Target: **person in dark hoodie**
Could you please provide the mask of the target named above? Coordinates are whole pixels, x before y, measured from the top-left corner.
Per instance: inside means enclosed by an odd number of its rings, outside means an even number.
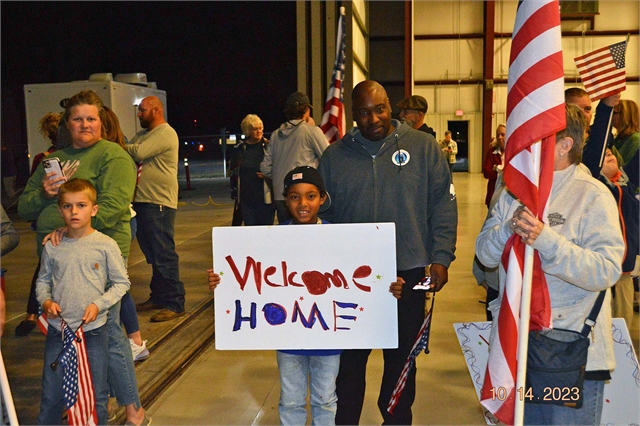
[[[300,92],[294,92],[288,97],[284,111],[287,121],[271,134],[271,140],[260,167],[261,174],[273,181],[273,190],[277,213],[278,222],[281,223],[292,218],[286,205],[283,194],[283,186],[284,178],[289,171],[299,166],[310,166],[316,168],[323,152],[329,144],[321,129],[316,126],[310,115],[312,106],[307,95]]]
[[[351,130],[340,140],[328,147],[323,154],[319,168],[325,182],[326,189],[332,196],[332,205],[321,217],[333,223],[394,222],[396,227],[396,252],[398,281],[405,282],[398,304],[399,348],[384,350],[384,369],[378,405],[386,424],[412,424],[411,406],[415,397],[416,366],[409,371],[404,391],[391,415],[387,410],[388,404],[405,362],[415,341],[425,316],[425,292],[412,288],[423,278],[425,267],[430,265],[431,291],[439,291],[448,282],[448,269],[455,256],[457,217],[457,204],[447,162],[433,136],[416,130],[405,124],[391,118],[391,108],[386,91],[378,82],[368,80],[357,84],[352,93],[352,112],[358,127]],[[365,394],[366,365],[371,349],[343,351],[337,382],[338,407],[335,424],[358,424]]]

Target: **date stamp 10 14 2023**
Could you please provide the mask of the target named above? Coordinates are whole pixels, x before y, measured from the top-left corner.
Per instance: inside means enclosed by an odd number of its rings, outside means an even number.
[[[577,387],[545,387],[541,396],[534,396],[532,389],[530,388],[523,389],[522,387],[515,389],[515,392],[510,395],[508,390],[504,386],[490,389],[492,400],[497,400],[502,401],[509,399],[517,398],[521,401],[530,402],[545,402],[543,401],[556,402],[561,401],[570,403],[578,401],[580,398],[580,389]]]

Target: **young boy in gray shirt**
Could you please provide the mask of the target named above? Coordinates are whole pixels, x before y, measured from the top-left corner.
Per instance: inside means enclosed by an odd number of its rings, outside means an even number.
[[[36,284],[37,298],[48,318],[49,327],[46,342],[43,375],[43,389],[38,424],[60,424],[65,406],[63,386],[64,368],[53,369],[52,364],[57,362],[63,347],[62,330],[63,317],[67,327],[74,332],[82,325],[94,390],[98,424],[107,424],[108,387],[107,382],[108,356],[107,310],[121,299],[130,286],[123,258],[116,242],[111,238],[92,228],[91,221],[98,211],[96,189],[85,179],[73,179],[60,186],[58,197],[58,209],[69,231],[58,246],[53,246],[50,241],[45,245],[41,261],[41,268]]]

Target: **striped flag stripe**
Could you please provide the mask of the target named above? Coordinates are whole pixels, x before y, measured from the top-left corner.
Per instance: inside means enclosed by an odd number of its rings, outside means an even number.
[[[607,54],[596,57],[590,59],[576,64],[578,69],[584,72],[588,73],[588,75],[593,75],[601,69],[618,69],[615,66],[615,62],[607,50]]]
[[[346,26],[344,16],[344,8],[341,8],[341,12],[339,21],[336,48],[336,56],[331,85],[329,89],[325,103],[320,127],[329,143],[332,143],[344,136],[346,128],[346,123],[343,98],[344,90],[343,86],[345,70],[346,40],[345,30]]]
[[[592,78],[585,84],[584,84],[586,88],[592,89],[596,89],[604,85],[624,84],[624,82],[613,81],[613,82],[607,81],[609,80],[618,78],[625,75],[625,70],[619,70],[615,69],[613,70],[607,70],[597,73],[592,74]]]
[[[84,333],[81,326],[75,335],[82,340],[79,342],[75,339],[72,344],[74,346],[77,356],[77,366],[78,394],[77,393],[75,404],[68,409],[68,413],[69,425],[90,425],[92,426],[97,424],[97,416],[95,398],[89,360],[86,348]],[[65,323],[63,327],[68,327]]]
[[[522,0],[518,6],[510,56],[507,103],[507,137],[504,175],[505,183],[509,190],[542,221],[546,210],[553,177],[553,145],[555,141],[555,133],[565,127],[564,101],[563,97],[564,79],[558,0]],[[503,289],[499,314],[494,322],[488,363],[481,395],[481,403],[502,422],[512,424],[514,419],[515,399],[515,387],[517,376],[519,322],[523,277],[525,244],[514,234],[507,242],[502,258],[502,262],[506,272],[506,283]],[[534,272],[535,280],[531,306],[532,329],[551,326],[550,305],[544,274]],[[504,388],[507,394],[504,400],[497,399],[492,391],[498,388]],[[534,252],[534,269],[540,266],[538,255]]]
[[[616,81],[615,79],[622,76],[623,79],[626,72],[622,71],[616,71],[607,73],[592,80],[585,84],[585,88],[591,90],[600,90],[604,88],[618,86],[625,86],[625,81]]]

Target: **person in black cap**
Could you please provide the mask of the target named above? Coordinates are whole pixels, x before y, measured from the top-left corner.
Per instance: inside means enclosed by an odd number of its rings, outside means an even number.
[[[421,131],[431,134],[436,139],[436,134],[435,130],[424,123],[424,118],[428,108],[427,100],[423,97],[418,95],[414,95],[406,98],[397,104],[397,107],[401,109],[399,115],[399,119],[403,122],[415,129]]]
[[[318,212],[323,212],[327,210],[331,204],[331,200],[325,188],[323,179],[319,172],[314,168],[309,166],[300,166],[290,171],[285,177],[283,194],[288,209],[293,219],[283,223],[300,224],[318,224],[323,223],[317,216]]]
[[[285,176],[288,172],[296,167],[303,166],[317,167],[322,154],[329,144],[321,129],[316,126],[310,115],[312,106],[306,94],[299,92],[295,92],[288,97],[284,112],[287,119],[271,136],[271,140],[264,158],[261,164],[260,169],[264,176],[272,179],[277,212],[278,222],[281,223],[292,218],[287,208],[283,194],[283,184]]]

